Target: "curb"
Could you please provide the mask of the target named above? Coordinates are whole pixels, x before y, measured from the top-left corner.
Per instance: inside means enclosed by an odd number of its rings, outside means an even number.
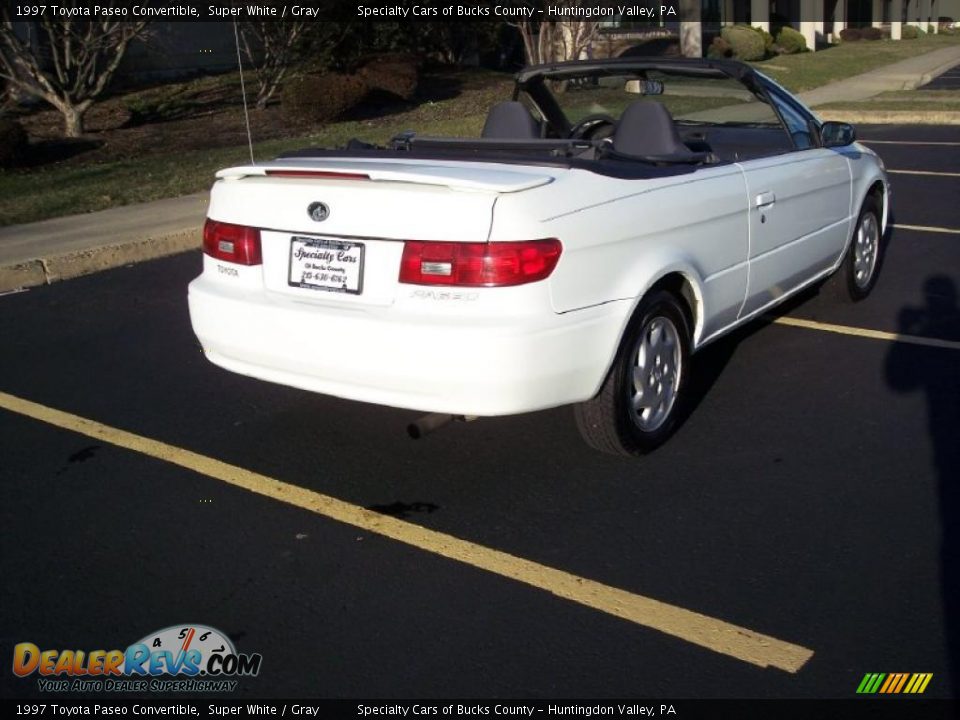
[[[132,263],[168,256],[200,248],[202,231],[199,226],[193,229],[155,237],[110,245],[0,266],[0,292],[4,292],[43,285],[126,265]]]

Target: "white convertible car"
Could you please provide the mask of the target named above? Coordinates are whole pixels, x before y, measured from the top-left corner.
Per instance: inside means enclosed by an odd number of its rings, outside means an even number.
[[[191,322],[209,360],[230,371],[318,393],[431,413],[410,432],[424,432],[448,419],[516,414],[573,403],[578,427],[587,443],[603,451],[624,454],[646,453],[668,438],[684,411],[691,353],[824,277],[850,300],[865,298],[876,281],[890,199],[888,180],[879,157],[856,142],[850,125],[820,121],[784,89],[751,67],[732,61],[633,59],[535,65],[518,73],[513,99],[491,108],[481,138],[441,138],[405,133],[383,148],[353,140],[344,150],[303,150],[266,163],[222,170],[213,188],[203,240],[204,272],[188,287]]]

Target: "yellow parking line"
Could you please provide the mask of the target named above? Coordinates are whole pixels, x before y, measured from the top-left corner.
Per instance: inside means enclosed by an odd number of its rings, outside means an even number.
[[[826,323],[785,316],[773,319],[773,323],[790,326],[880,340],[906,343],[931,347],[960,350],[960,341],[953,341],[927,337],[903,334]]]
[[[353,504],[187,450],[0,392],[0,408],[107,443],[170,463],[228,484],[485,571],[525,584],[587,607],[760,667],[772,666],[791,673],[797,672],[813,655],[812,650],[705,615],[614,587],[372,511]]]
[[[949,177],[960,177],[960,173],[956,172],[925,171],[921,170],[900,170],[888,169],[886,173],[891,174],[926,176]]]
[[[947,228],[935,226],[922,226],[902,224],[894,224],[891,226],[895,229],[899,229],[925,232],[951,234],[960,234],[960,229]]]

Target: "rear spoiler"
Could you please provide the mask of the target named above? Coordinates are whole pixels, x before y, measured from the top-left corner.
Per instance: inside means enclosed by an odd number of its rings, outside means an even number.
[[[530,170],[514,170],[497,168],[490,164],[468,163],[450,164],[425,161],[404,161],[353,159],[315,159],[299,158],[294,161],[281,159],[258,165],[239,166],[219,171],[215,176],[223,181],[257,177],[275,177],[293,182],[334,181],[355,181],[394,182],[448,187],[455,190],[506,193],[517,192],[545,185],[553,181],[552,174]]]

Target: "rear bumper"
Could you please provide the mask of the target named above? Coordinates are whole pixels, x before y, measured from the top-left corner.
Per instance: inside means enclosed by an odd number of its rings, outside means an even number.
[[[342,398],[428,412],[486,416],[521,413],[587,400],[597,392],[616,348],[629,303],[616,302],[573,312],[536,317],[486,319],[482,321],[432,317],[404,317],[390,308],[334,310],[271,298],[261,293],[231,291],[200,276],[189,285],[189,307],[193,328],[211,362],[234,372],[272,382]]]

